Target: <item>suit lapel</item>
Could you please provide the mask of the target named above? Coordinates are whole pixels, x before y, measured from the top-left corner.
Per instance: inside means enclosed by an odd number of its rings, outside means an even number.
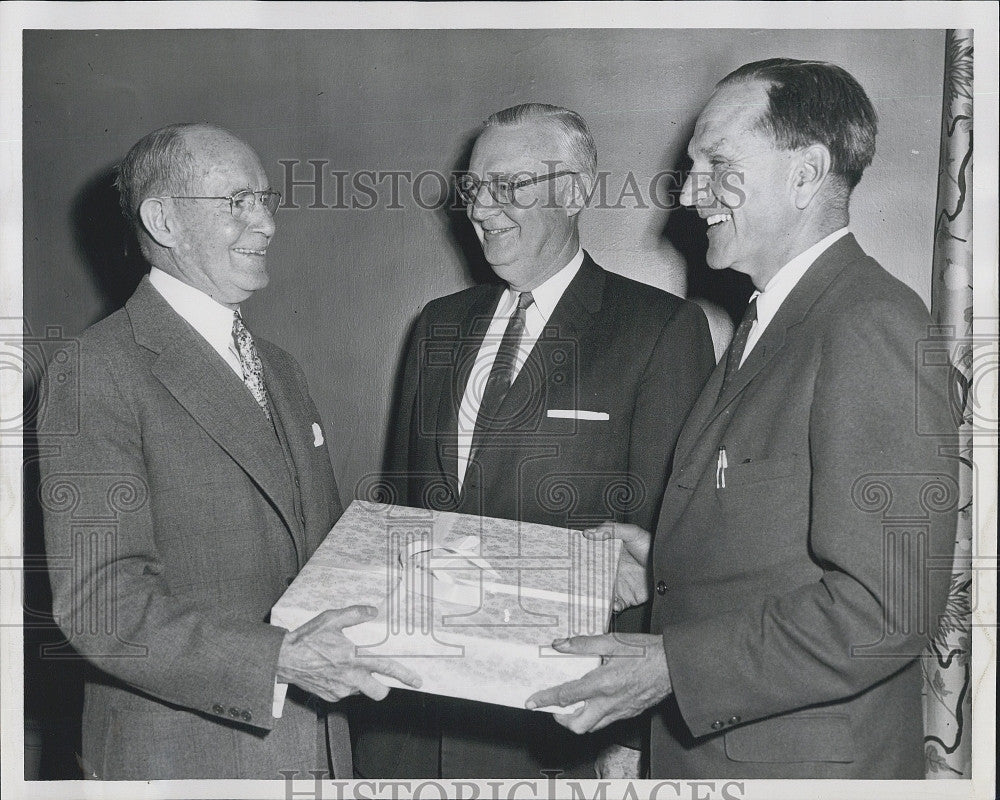
[[[605,280],[604,272],[585,252],[582,265],[562,295],[534,346],[498,409],[498,419],[509,421],[508,427],[522,429],[531,422],[536,422],[543,409],[549,366],[554,362],[550,355],[554,349],[565,349],[566,340],[579,341],[580,334],[592,324],[594,314],[602,307]],[[501,428],[485,432],[482,438],[483,445],[505,428]]]
[[[265,341],[259,341],[257,349],[261,362],[276,431],[283,442],[290,459],[291,480],[298,482],[300,475],[308,474],[311,456],[309,439],[298,434],[299,426],[310,424],[311,420],[306,419],[300,404],[296,402],[287,389],[295,383],[294,378],[285,368],[284,364]],[[300,567],[304,565],[308,553],[305,538],[305,531],[303,525],[290,525],[298,554]],[[299,500],[304,504],[304,497]]]
[[[126,305],[137,343],[158,354],[151,372],[210,437],[239,464],[274,505],[291,531],[295,529],[292,501],[288,489],[288,475],[274,430],[243,383],[203,338],[182,319],[144,278],[136,292]]]
[[[847,265],[866,256],[852,234],[847,234],[832,245],[817,258],[789,294],[722,396],[719,396],[728,350],[723,355],[703,391],[678,444],[677,455],[681,457],[687,455],[694,444],[718,416],[735,401],[753,380],[778,354],[793,335],[792,330],[805,319],[814,304]]]

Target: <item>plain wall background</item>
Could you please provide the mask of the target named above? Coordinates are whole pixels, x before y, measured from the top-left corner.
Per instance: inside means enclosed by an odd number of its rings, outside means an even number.
[[[33,334],[55,325],[71,337],[124,303],[142,273],[134,254],[123,256],[123,233],[109,170],[140,136],[169,122],[205,120],[229,128],[258,151],[275,189],[286,190],[281,160],[298,160],[297,178],[309,177],[308,159],[328,161],[327,170],[459,170],[479,122],[495,110],[521,102],[541,100],[579,111],[591,126],[613,200],[630,169],[643,187],[654,173],[679,166],[696,116],[717,80],[743,62],[776,56],[831,60],[847,68],[868,91],[880,115],[879,153],[853,197],[852,226],[863,246],[928,303],[945,38],[942,31],[602,30],[455,31],[29,31],[24,39],[24,312]],[[392,392],[406,335],[420,307],[433,297],[456,291],[488,276],[470,228],[461,213],[420,209],[404,184],[400,210],[309,209],[312,190],[295,190],[299,210],[282,209],[268,259],[272,285],[243,305],[252,330],[281,344],[301,361],[325,425],[342,497],[349,501],[360,478],[380,466]],[[585,211],[582,227],[584,245],[603,266],[674,291],[711,296],[734,312],[749,292],[745,282],[728,275],[708,274],[703,264],[704,226],[684,213],[633,207]],[[332,179],[327,179],[326,201],[334,202]]]

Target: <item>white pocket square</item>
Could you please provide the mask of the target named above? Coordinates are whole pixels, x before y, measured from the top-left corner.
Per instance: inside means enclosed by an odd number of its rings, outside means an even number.
[[[322,430],[318,423],[313,422],[312,425],[312,431],[314,439],[314,446],[319,447],[323,445],[325,441],[324,439]]]
[[[547,412],[547,417],[551,418],[604,421],[610,420],[608,412],[601,412],[573,409],[549,409]]]

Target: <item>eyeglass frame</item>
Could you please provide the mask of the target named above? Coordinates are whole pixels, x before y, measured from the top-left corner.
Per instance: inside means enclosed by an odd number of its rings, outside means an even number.
[[[170,199],[201,200],[228,200],[230,204],[230,211],[234,219],[241,219],[253,212],[260,203],[273,217],[279,207],[282,197],[282,192],[270,189],[264,190],[252,190],[248,188],[234,193],[229,196],[166,196]],[[237,216],[236,200],[250,194],[254,199],[254,206],[245,212],[241,212],[243,216]],[[267,202],[263,199],[262,194],[277,197],[273,210],[269,207]]]
[[[495,202],[505,206],[516,205],[514,193],[519,189],[545,181],[553,180],[566,175],[581,174],[576,170],[559,170],[519,181],[512,181],[513,176],[505,177],[501,175],[495,175],[488,180],[480,180],[473,178],[471,173],[467,172],[455,177],[455,186],[459,197],[466,206],[470,206],[475,203],[481,189],[485,185],[490,195]],[[496,184],[506,180],[510,199],[506,201],[499,199],[495,190]],[[475,181],[475,191],[467,198],[460,185],[460,181],[467,177]]]

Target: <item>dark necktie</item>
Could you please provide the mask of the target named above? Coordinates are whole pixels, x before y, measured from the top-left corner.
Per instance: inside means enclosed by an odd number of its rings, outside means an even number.
[[[755,297],[748,305],[741,321],[734,334],[728,353],[725,372],[722,387],[720,391],[720,397],[725,393],[740,365],[752,326],[757,317]]]
[[[498,426],[496,416],[504,397],[511,386],[518,348],[525,327],[526,311],[534,301],[531,292],[523,292],[518,295],[517,307],[507,325],[483,393],[475,425],[470,453],[470,460],[474,457],[482,435],[485,430]]]
[[[262,366],[250,333],[243,322],[240,313],[235,311],[232,332],[243,375],[243,381],[262,410],[267,419],[271,420],[266,388],[263,379]]]

